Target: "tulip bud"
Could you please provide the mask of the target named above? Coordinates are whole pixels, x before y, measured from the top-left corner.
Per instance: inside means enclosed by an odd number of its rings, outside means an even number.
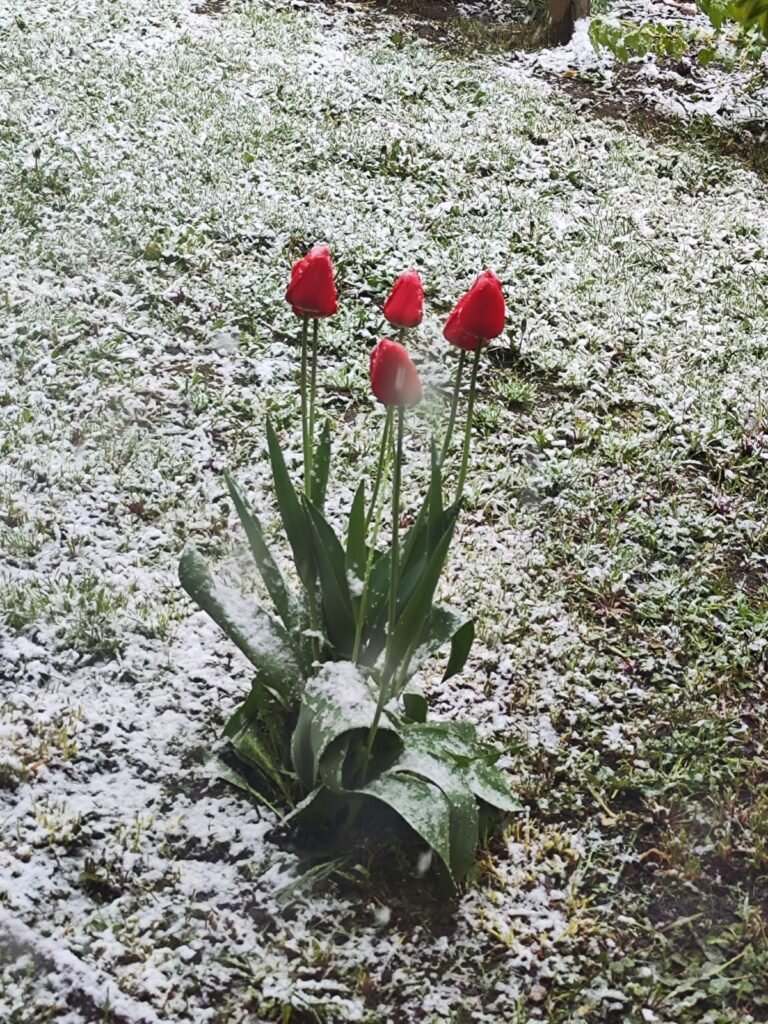
[[[412,328],[418,326],[423,319],[424,305],[424,295],[422,282],[418,273],[414,270],[410,270],[401,274],[397,279],[388,298],[385,303],[383,309],[384,316],[391,325],[404,329]]]
[[[385,338],[371,351],[370,362],[370,374],[372,391],[376,398],[386,406],[407,406],[417,403],[422,398],[422,387],[419,375],[406,350],[401,344]]]
[[[446,322],[443,333],[447,341],[470,352],[483,347],[503,331],[506,317],[506,307],[500,281],[493,271],[487,270],[478,276],[471,288],[457,303]]]
[[[285,299],[292,305],[295,315],[307,315],[314,318],[324,317],[332,315],[337,312],[337,294],[334,281],[334,271],[330,251],[326,245],[317,244],[306,256],[295,263],[292,269],[290,282],[285,293]]]

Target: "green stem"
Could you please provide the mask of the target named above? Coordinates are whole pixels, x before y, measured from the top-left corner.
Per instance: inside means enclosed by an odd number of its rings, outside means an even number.
[[[313,320],[311,366],[309,400],[308,432],[309,438],[309,455],[308,484],[305,488],[306,497],[311,500],[312,483],[314,434],[316,406],[316,387],[319,320],[316,316]]]
[[[399,531],[402,455],[404,428],[404,406],[398,406],[398,413],[396,449],[395,447],[392,495],[392,537],[391,550],[388,628],[388,642],[390,642],[395,628],[397,597],[397,591],[399,580]]]
[[[388,459],[390,444],[390,436],[392,427],[393,407],[388,407],[386,413],[385,426],[382,435],[377,464],[374,487],[368,512],[366,516],[366,531],[370,523],[374,514],[383,477],[383,468]]]
[[[480,357],[482,349],[478,347],[475,351],[471,374],[468,404],[462,460],[458,481],[455,501],[458,503],[462,498],[465,481],[468,468],[470,448],[477,377]]]
[[[308,325],[309,319],[308,314],[303,314],[302,324],[301,347],[302,345],[301,362],[300,391],[301,395],[302,435],[304,478],[304,492],[309,497],[311,488],[310,479],[311,464],[310,441],[308,427],[308,403],[307,380],[308,352]]]
[[[392,531],[387,641],[387,649],[376,709],[368,737],[365,753],[365,766],[367,767],[383,709],[387,702],[390,690],[389,683],[390,671],[388,665],[391,653],[391,645],[396,623],[397,601],[397,592],[399,580],[399,527],[402,454],[404,427],[404,407],[399,405],[392,492]]]
[[[386,414],[373,497],[366,523],[366,535],[368,524],[375,511],[376,517],[372,536],[368,551],[363,583],[363,590],[359,606],[352,660],[356,664],[359,656],[369,594],[369,583],[380,529],[382,521],[384,502],[378,500],[378,494],[381,489],[381,482],[388,475],[389,464],[390,444],[389,440],[392,432],[393,412],[393,407],[388,407]]]
[[[460,353],[454,386],[449,420],[443,445],[440,460],[440,466],[442,466],[447,456],[450,446],[455,425],[459,401],[461,381],[466,360],[466,350],[462,349]]]

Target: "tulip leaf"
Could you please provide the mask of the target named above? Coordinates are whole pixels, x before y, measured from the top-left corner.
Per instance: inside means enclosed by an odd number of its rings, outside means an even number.
[[[401,696],[406,717],[411,721],[415,723],[423,723],[427,720],[428,706],[427,701],[421,689],[413,683],[413,679],[409,679]]]
[[[179,576],[183,587],[196,603],[214,620],[255,666],[264,682],[284,697],[300,693],[302,678],[302,670],[289,636],[283,626],[264,610],[246,600],[238,592],[216,580],[196,548],[190,544],[184,549],[179,566]]]
[[[392,770],[397,772],[406,771],[438,786],[447,800],[449,808],[450,854],[451,871],[455,878],[462,878],[474,862],[479,836],[479,813],[474,793],[468,785],[466,773],[430,750],[428,742],[423,742],[423,734],[417,730],[408,730],[404,749]]]
[[[496,766],[479,761],[474,762],[470,770],[468,780],[470,787],[477,798],[497,809],[509,813],[521,811],[523,806],[510,790],[507,782],[504,776]]]
[[[326,418],[321,431],[319,443],[313,452],[312,459],[311,477],[312,485],[311,491],[313,503],[321,512],[324,508],[330,469],[331,451],[331,443],[330,420]]]
[[[336,822],[344,815],[351,814],[353,805],[361,799],[347,793],[341,794],[335,793],[325,786],[319,786],[311,791],[291,812],[284,820],[286,824],[290,824],[300,828],[312,829],[315,833],[323,829],[333,833]]]
[[[320,512],[312,503],[305,499],[305,504],[320,581],[320,587],[326,634],[338,659],[342,660],[351,656],[355,634],[355,621],[345,563],[345,553],[333,530]]]
[[[209,762],[215,772],[216,776],[236,787],[246,793],[258,803],[267,807],[279,817],[279,812],[266,797],[250,784],[243,775],[220,758],[212,758]]]
[[[311,591],[315,584],[316,570],[312,556],[312,547],[305,515],[298,496],[289,476],[280,445],[269,418],[267,424],[267,438],[276,496],[284,529],[293,553],[297,572],[307,590]]]
[[[225,478],[233,502],[246,534],[253,555],[262,578],[275,607],[287,630],[295,635],[302,632],[308,623],[302,621],[301,611],[295,598],[286,585],[282,575],[265,541],[260,521],[250,508],[228,471]]]
[[[232,739],[252,722],[257,719],[280,713],[286,709],[285,697],[264,684],[260,677],[256,677],[253,681],[251,691],[245,700],[229,718],[222,732],[222,736],[228,739]]]
[[[291,751],[294,769],[303,785],[308,789],[313,789],[317,782],[320,763],[326,751],[343,734],[358,732],[366,736],[374,719],[376,704],[376,695],[356,666],[349,662],[327,662],[305,686],[299,717],[292,738]],[[389,725],[382,722],[378,731],[398,733]]]
[[[424,625],[431,612],[434,593],[446,559],[453,533],[453,521],[437,545],[423,574],[410,599],[398,618],[393,634],[388,643],[385,673],[391,676],[399,671],[402,682],[407,673],[408,665],[418,646]]]
[[[415,674],[428,659],[450,641],[451,649],[448,663],[443,677],[444,681],[461,671],[467,659],[474,637],[474,622],[466,616],[445,607],[433,606],[423,625],[418,644],[409,662],[407,673],[408,678]]]
[[[345,559],[345,567],[347,574],[361,581],[363,580],[367,564],[368,550],[366,543],[365,486],[364,480],[361,480],[354,497],[349,518]]]
[[[451,810],[449,801],[441,789],[424,778],[402,772],[389,771],[369,782],[357,792],[374,798],[390,807],[437,855],[445,868],[451,883],[456,886],[451,863],[451,830],[450,826]]]
[[[448,663],[443,676],[443,682],[462,671],[474,641],[475,633],[474,620],[460,616],[455,616],[461,623],[451,636],[451,650]],[[434,612],[446,612],[446,609],[434,609]]]
[[[480,741],[471,722],[456,722],[430,723],[408,726],[403,735],[408,748],[414,747],[431,752],[438,759],[452,763],[460,770],[468,787],[477,798],[499,810],[511,813],[522,809],[520,801],[513,795],[504,776],[494,763],[499,758],[499,749]]]
[[[441,526],[443,515],[442,490],[442,477],[440,464],[438,458],[436,447],[433,440],[431,447],[431,477],[425,503],[427,507],[427,518],[428,550],[432,550],[433,546],[439,541],[441,535],[444,530]]]

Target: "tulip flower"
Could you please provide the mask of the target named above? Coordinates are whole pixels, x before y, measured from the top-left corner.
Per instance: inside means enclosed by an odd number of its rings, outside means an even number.
[[[479,275],[468,292],[459,299],[446,322],[443,332],[445,339],[461,350],[454,388],[450,415],[442,450],[441,462],[445,458],[449,449],[456,418],[461,381],[467,352],[474,352],[462,460],[458,479],[456,500],[461,499],[468,466],[469,452],[479,358],[482,350],[494,338],[502,333],[506,318],[506,307],[500,281],[493,271],[487,270]]]
[[[457,302],[444,327],[444,337],[452,344],[467,351],[473,351],[487,346],[489,342],[503,332],[506,315],[506,307],[500,281],[493,271],[488,270],[479,275],[469,291]]]
[[[419,375],[404,346],[384,337],[372,351],[370,357],[370,373],[372,390],[376,398],[385,405],[402,407],[417,403],[422,397],[422,387]]]
[[[424,310],[424,293],[421,278],[415,270],[410,270],[401,274],[397,279],[383,307],[384,316],[390,324],[403,330],[416,327],[422,322]]]
[[[337,310],[337,295],[334,279],[334,270],[330,252],[326,245],[316,244],[307,255],[294,264],[285,296],[295,314],[303,317],[302,332],[301,393],[304,488],[307,498],[311,498],[315,411],[318,334],[319,318],[333,315]],[[308,355],[308,320],[313,318],[313,331],[309,386],[307,385]]]
[[[290,282],[286,290],[285,297],[297,315],[304,315],[314,318],[326,317],[335,314],[337,310],[337,295],[334,279],[334,270],[330,252],[325,244],[316,244],[306,256],[296,262],[292,269]]]

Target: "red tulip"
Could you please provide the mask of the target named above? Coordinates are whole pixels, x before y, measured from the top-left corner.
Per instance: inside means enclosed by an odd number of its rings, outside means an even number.
[[[424,293],[421,278],[415,270],[410,270],[401,274],[397,279],[383,307],[383,313],[388,322],[394,326],[405,329],[418,326],[423,319],[424,305]]]
[[[401,344],[384,337],[372,351],[370,357],[370,371],[372,391],[379,401],[388,406],[405,406],[417,403],[422,398],[422,387],[419,375],[406,350]]]
[[[451,343],[470,352],[483,347],[503,331],[506,317],[505,302],[499,279],[492,271],[488,270],[479,275],[469,291],[457,303],[446,322],[443,333],[444,337]]]
[[[292,269],[290,282],[285,293],[286,300],[292,305],[294,313],[315,318],[333,315],[337,310],[337,294],[334,281],[334,270],[330,252],[325,244],[317,244],[306,256],[295,263]]]

